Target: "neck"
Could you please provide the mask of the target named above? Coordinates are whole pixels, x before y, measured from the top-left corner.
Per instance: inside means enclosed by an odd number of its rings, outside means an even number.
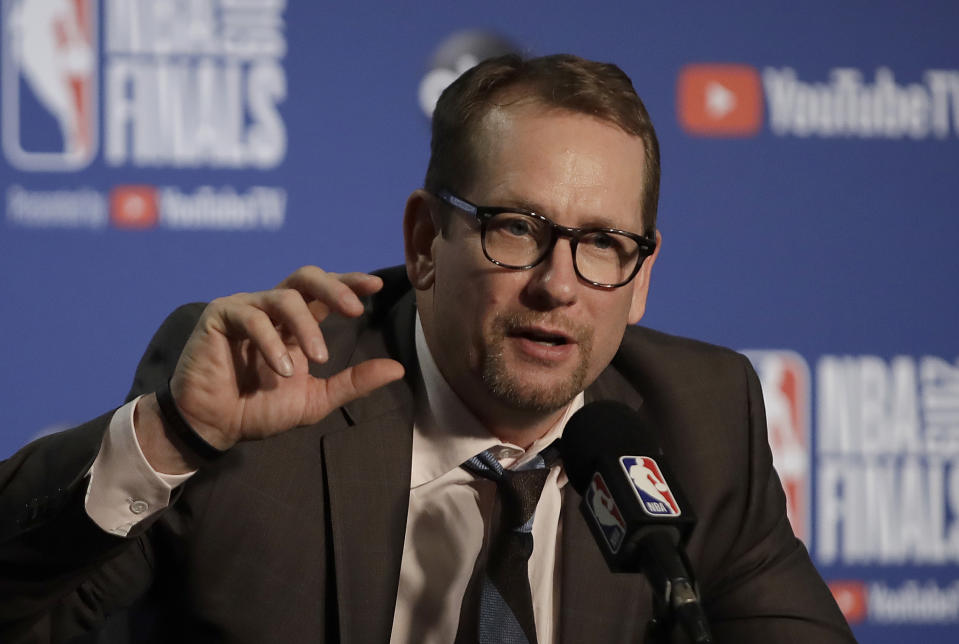
[[[503,403],[496,403],[477,410],[474,406],[466,403],[470,410],[490,433],[501,441],[513,444],[527,450],[534,442],[547,434],[562,418],[569,406],[570,402],[557,410],[546,412],[539,410],[528,410],[505,406]]]

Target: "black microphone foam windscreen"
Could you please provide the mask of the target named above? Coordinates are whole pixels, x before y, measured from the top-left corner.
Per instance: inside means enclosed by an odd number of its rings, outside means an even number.
[[[581,495],[589,484],[601,456],[659,452],[654,440],[643,434],[642,419],[637,412],[625,404],[614,401],[596,401],[586,405],[572,416],[565,427],[560,445],[560,451],[570,483]]]

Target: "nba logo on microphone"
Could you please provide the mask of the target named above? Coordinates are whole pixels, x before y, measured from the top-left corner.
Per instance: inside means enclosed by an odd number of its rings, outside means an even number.
[[[756,370],[760,380],[764,399],[769,442],[772,453],[774,465],[786,494],[788,519],[797,537],[810,545],[810,421],[810,372],[805,360],[796,352],[784,350],[749,350],[743,352],[750,360]]]
[[[625,535],[626,525],[620,511],[612,497],[604,480],[599,473],[595,473],[587,490],[585,500],[590,513],[596,522],[613,553],[618,552]]]
[[[21,170],[36,171],[74,171],[87,167],[96,155],[98,142],[97,119],[97,82],[98,78],[97,3],[93,0],[2,0],[2,136],[4,153],[10,163]]]
[[[658,465],[654,459],[644,456],[624,456],[619,459],[624,471],[632,483],[633,488],[645,512],[651,516],[658,517],[680,517],[681,511]]]

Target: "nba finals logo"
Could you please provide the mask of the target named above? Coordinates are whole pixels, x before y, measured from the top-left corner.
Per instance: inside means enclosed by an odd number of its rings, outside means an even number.
[[[779,476],[786,495],[788,517],[796,535],[809,546],[810,540],[810,479],[811,475],[810,452],[810,374],[805,360],[795,352],[779,350],[751,350],[743,352],[750,360],[759,375],[764,398],[769,441],[775,468]]]
[[[90,164],[97,151],[97,25],[96,2],[92,0],[4,0],[2,7],[2,135],[4,152],[11,165],[23,170],[56,171],[80,170]]]
[[[644,511],[651,516],[658,517],[680,517],[681,511],[658,465],[654,459],[644,456],[624,456],[619,459],[621,466],[629,479]]]

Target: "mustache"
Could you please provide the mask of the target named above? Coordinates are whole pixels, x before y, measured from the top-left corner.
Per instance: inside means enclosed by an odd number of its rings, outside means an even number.
[[[514,330],[531,326],[543,326],[560,330],[579,344],[587,346],[592,343],[593,329],[590,325],[573,322],[565,316],[554,313],[541,313],[534,311],[501,312],[493,319],[493,329],[496,334],[504,337]]]

